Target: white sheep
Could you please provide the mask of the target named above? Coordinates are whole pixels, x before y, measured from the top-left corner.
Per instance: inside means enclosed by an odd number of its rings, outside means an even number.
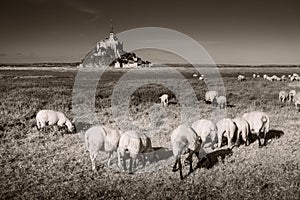
[[[121,155],[122,157],[124,170],[127,170],[125,156],[125,152],[128,151],[130,156],[130,159],[129,174],[133,174],[133,164],[136,165],[136,161],[138,154],[142,154],[143,164],[143,168],[145,165],[145,158],[144,154],[146,153],[153,152],[152,143],[151,144],[151,139],[144,134],[142,133],[138,133],[135,131],[131,130],[126,132],[121,135],[119,143],[118,152],[118,163],[120,167],[121,165]]]
[[[287,80],[286,75],[282,75],[281,77],[281,81],[286,81]]]
[[[41,110],[37,113],[36,117],[36,121],[38,130],[42,129],[43,128],[48,124],[50,126],[57,124],[60,127],[64,127],[62,126],[66,125],[69,131],[72,132],[75,130],[74,126],[68,118],[61,112],[50,110]]]
[[[279,101],[283,103],[288,99],[288,93],[282,90],[282,91],[279,92]]]
[[[265,74],[263,75],[263,79],[267,79],[268,76]]]
[[[256,77],[259,78],[260,78],[260,75],[258,73]]]
[[[173,154],[175,158],[175,163],[172,170],[173,172],[177,171],[177,163],[179,167],[180,177],[182,180],[183,178],[182,172],[181,155],[189,151],[189,154],[187,160],[189,161],[190,167],[189,172],[190,174],[193,170],[192,163],[192,157],[194,153],[198,158],[200,161],[200,157],[199,152],[201,148],[201,143],[202,143],[201,139],[191,128],[186,125],[180,125],[172,132],[171,137],[171,142],[172,146]]]
[[[216,139],[217,129],[216,124],[211,121],[206,119],[202,119],[194,122],[191,127],[197,134],[201,138],[202,142],[202,147],[206,144],[208,136],[210,136],[211,142],[212,143],[211,146],[213,150],[214,148],[214,144]]]
[[[161,100],[161,104],[164,106],[167,106],[168,104],[168,97],[170,97],[166,94],[164,94],[158,98]]]
[[[250,131],[252,134],[256,134],[258,138],[259,147],[262,147],[260,139],[260,133],[263,133],[264,137],[264,142],[263,144],[265,147],[266,143],[266,136],[269,131],[270,122],[269,117],[268,115],[263,112],[257,111],[251,111],[253,112],[245,113],[243,116],[244,119],[248,122],[250,127]]]
[[[201,76],[200,78],[199,76],[199,80],[203,80],[205,79]]]
[[[253,74],[253,78],[256,78],[256,74]]]
[[[216,98],[217,104],[219,105],[220,109],[225,109],[226,105],[226,97],[224,96],[220,96]]]
[[[209,102],[213,104],[214,107],[217,103],[216,100],[216,99],[218,95],[218,92],[216,91],[207,91],[205,95],[205,102]]]
[[[288,99],[289,97],[289,102],[294,102],[294,99],[296,95],[296,91],[294,90],[290,90],[289,95]]]
[[[245,143],[246,146],[250,145],[249,144],[249,137],[250,127],[248,122],[244,119],[240,117],[237,117],[232,120],[235,124],[237,128],[237,145],[241,144],[240,143],[240,138],[242,138]]]
[[[193,77],[198,77],[198,75],[197,74],[193,74]]]
[[[222,139],[223,135],[226,136],[228,140],[228,148],[231,148],[232,145],[232,141],[234,137],[234,135],[236,131],[236,126],[234,122],[230,119],[229,118],[226,118],[219,120],[216,124],[218,131],[218,147],[220,148],[222,144]],[[225,135],[224,134],[225,132]]]
[[[85,144],[88,151],[89,151],[90,157],[92,164],[92,170],[96,170],[95,161],[99,151],[104,151],[109,153],[109,158],[107,164],[109,167],[110,165],[111,159],[114,151],[117,151],[117,149],[120,137],[120,134],[118,130],[113,129],[103,126],[95,126],[88,129],[85,134]]]
[[[238,75],[238,80],[241,81],[246,81],[246,80],[245,76],[241,75]]]
[[[299,112],[298,106],[300,103],[300,93],[297,93],[294,98],[295,106],[297,111],[298,110]]]

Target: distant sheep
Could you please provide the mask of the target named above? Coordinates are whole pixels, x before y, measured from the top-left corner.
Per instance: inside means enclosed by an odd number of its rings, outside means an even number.
[[[145,158],[144,153],[148,153],[153,151],[151,140],[151,139],[144,134],[142,133],[136,133],[138,132],[131,130],[133,131],[128,131],[122,134],[120,138],[118,150],[118,163],[120,167],[121,165],[121,155],[122,157],[124,170],[127,170],[125,156],[125,151],[128,151],[130,156],[130,160],[129,173],[132,174],[133,172],[133,164],[136,165],[136,161],[138,154],[142,154],[143,162],[143,168],[145,165]]]
[[[104,151],[109,153],[109,158],[107,163],[108,167],[110,164],[113,152],[118,150],[117,149],[120,137],[120,134],[118,130],[113,129],[103,126],[94,126],[87,130],[85,134],[85,143],[86,147],[89,152],[91,161],[92,163],[92,170],[96,170],[95,161],[99,151]]]
[[[246,146],[250,145],[249,144],[249,137],[250,127],[248,122],[244,119],[240,117],[237,117],[232,120],[235,124],[237,128],[236,132],[237,134],[237,144],[239,147],[240,143],[240,139],[242,138],[245,143]]]
[[[289,102],[294,102],[294,99],[296,95],[296,91],[295,90],[291,90],[289,93]]]
[[[220,96],[216,98],[217,103],[220,108],[221,109],[225,109],[226,105],[226,97],[224,96]]]
[[[216,106],[217,102],[216,101],[217,95],[218,97],[218,92],[216,91],[207,91],[205,95],[205,102],[208,103],[209,103],[209,102],[213,104],[213,106]]]
[[[241,75],[238,75],[238,80],[241,81],[246,81],[246,80],[245,76]]]
[[[283,103],[288,99],[288,93],[282,90],[282,91],[279,92],[279,101]]]
[[[256,78],[256,74],[253,74],[253,78]]]
[[[197,134],[201,139],[202,141],[202,145],[203,147],[205,143],[206,144],[208,136],[210,136],[211,141],[212,145],[211,146],[213,150],[214,148],[214,144],[216,139],[217,129],[216,124],[211,121],[206,119],[202,119],[194,122],[191,127]]]
[[[294,101],[296,109],[297,110],[299,111],[298,105],[300,104],[300,93],[297,93],[294,98]]]
[[[263,112],[257,111],[252,111],[254,112],[245,113],[243,116],[244,119],[248,122],[250,127],[250,131],[252,134],[256,134],[258,138],[259,147],[262,147],[260,139],[260,133],[263,133],[264,137],[264,142],[263,144],[265,147],[266,143],[266,136],[269,131],[270,121],[268,115]]]
[[[161,104],[164,106],[167,106],[168,104],[168,97],[170,97],[166,94],[164,94],[158,98],[161,100]]]
[[[200,78],[199,76],[199,80],[203,80],[205,79],[201,76]]]
[[[222,139],[223,135],[227,137],[228,141],[228,148],[231,148],[232,146],[232,141],[234,137],[234,133],[236,132],[236,128],[237,128],[235,124],[232,120],[228,118],[224,118],[224,119],[219,120],[216,125],[218,130],[218,147],[220,148],[222,145]]]
[[[38,112],[36,116],[36,121],[38,130],[42,129],[43,128],[47,125],[51,126],[56,124],[60,127],[62,127],[65,125],[66,125],[69,131],[72,132],[76,129],[74,127],[73,125],[69,119],[61,112],[50,110],[42,110]]]
[[[260,75],[258,73],[256,77],[259,78],[260,78]]]
[[[171,142],[172,146],[173,154],[175,158],[175,163],[173,167],[173,172],[177,171],[177,163],[179,167],[180,177],[182,180],[183,178],[182,172],[181,155],[182,155],[188,151],[189,151],[189,154],[187,160],[189,160],[190,167],[189,172],[190,174],[193,170],[192,163],[192,158],[194,153],[198,158],[200,161],[199,153],[201,146],[202,141],[200,137],[189,127],[186,125],[180,125],[172,132],[171,137]]]
[[[198,77],[198,75],[197,74],[193,74],[193,77]]]
[[[281,81],[286,81],[287,79],[285,75],[282,75],[281,77]]]

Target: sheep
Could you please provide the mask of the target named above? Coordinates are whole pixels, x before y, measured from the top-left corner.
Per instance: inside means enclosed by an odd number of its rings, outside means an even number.
[[[226,97],[224,96],[220,96],[216,98],[217,104],[219,105],[220,109],[225,109],[226,105]]]
[[[216,91],[207,91],[205,95],[205,102],[207,103],[209,102],[213,104],[213,106],[216,106],[217,102],[216,101],[217,95],[218,97],[218,92]]]
[[[294,102],[294,99],[296,95],[296,91],[294,90],[290,90],[289,95],[288,99],[289,97],[289,102]]]
[[[151,143],[151,139],[144,134],[142,133],[137,133],[137,132],[133,130],[125,132],[121,136],[119,142],[119,146],[117,150],[118,158],[118,165],[121,166],[121,161],[120,157],[122,156],[124,170],[127,170],[125,156],[125,151],[128,151],[130,155],[130,159],[129,174],[133,174],[133,162],[135,166],[136,164],[136,160],[139,153],[143,154],[142,155],[143,161],[143,168],[145,165],[145,158],[144,153],[148,153],[153,151],[152,145]]]
[[[281,77],[281,81],[286,81],[287,80],[285,75],[282,75]]]
[[[241,81],[246,81],[246,80],[245,76],[241,75],[238,75],[238,80]]]
[[[197,77],[198,75],[197,74],[193,74],[193,77]]]
[[[234,134],[236,130],[236,126],[234,122],[230,119],[229,118],[226,118],[219,120],[216,125],[218,130],[218,147],[220,148],[222,144],[222,138],[224,134],[225,133],[228,140],[228,148],[231,148],[232,144],[232,139],[233,141]]]
[[[242,138],[245,143],[245,146],[248,146],[249,144],[249,135],[250,127],[248,122],[244,119],[240,117],[237,117],[232,120],[235,124],[237,128],[237,144],[239,147],[240,143],[240,138]]]
[[[62,126],[66,125],[69,131],[72,132],[76,129],[75,128],[71,121],[61,112],[57,111],[49,110],[41,110],[37,113],[36,117],[37,129],[39,130],[45,127],[47,123],[50,126],[57,124],[60,127],[64,127]]]
[[[199,76],[199,80],[203,80],[205,79],[201,76],[200,78]]]
[[[257,77],[256,74],[253,74],[253,78],[256,78]]]
[[[166,107],[168,104],[168,97],[170,97],[166,94],[164,94],[158,98],[161,100],[161,104]]]
[[[269,117],[268,115],[263,112],[257,111],[251,111],[253,112],[245,113],[243,116],[244,119],[248,122],[250,127],[250,131],[252,134],[256,134],[258,138],[259,147],[262,147],[260,139],[260,133],[263,133],[264,137],[264,141],[263,146],[267,145],[266,144],[266,136],[269,131],[270,122]]]
[[[279,101],[283,103],[288,99],[288,93],[282,90],[282,91],[279,92]]]
[[[297,111],[298,110],[299,112],[298,106],[300,103],[300,93],[297,93],[294,98],[295,106]]]
[[[113,129],[103,126],[98,125],[100,126],[94,126],[88,129],[85,134],[85,145],[88,151],[89,151],[90,157],[92,164],[92,170],[95,171],[96,169],[95,160],[97,156],[99,151],[104,151],[109,153],[109,158],[107,164],[109,167],[110,165],[111,159],[114,151],[117,151],[118,143],[119,145],[120,134],[118,130]]]
[[[202,119],[194,122],[191,126],[191,127],[197,134],[201,139],[202,141],[202,145],[203,147],[206,142],[208,137],[210,134],[210,137],[212,145],[211,146],[213,150],[214,148],[214,144],[216,137],[217,132],[217,128],[215,124],[211,121],[206,119]]]
[[[256,77],[259,78],[260,78],[260,75],[258,73]]]
[[[181,156],[183,154],[189,151],[189,155],[188,155],[187,159],[189,162],[190,166],[189,173],[192,173],[193,169],[192,164],[192,157],[194,153],[200,161],[200,157],[199,152],[201,148],[202,139],[195,133],[195,131],[186,125],[182,124],[183,125],[180,125],[172,132],[171,137],[171,142],[173,154],[175,158],[175,163],[172,170],[173,172],[177,171],[177,165],[178,163],[180,175],[180,179],[183,179],[182,171]]]
[[[265,74],[263,75],[263,79],[267,79],[268,76]]]

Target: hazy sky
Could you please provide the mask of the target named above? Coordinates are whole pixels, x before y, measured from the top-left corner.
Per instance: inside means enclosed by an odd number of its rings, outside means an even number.
[[[222,0],[190,1],[149,0],[107,1],[100,0],[0,0],[0,62],[35,62],[54,61],[58,62],[71,61],[80,61],[89,50],[95,46],[96,42],[105,38],[110,30],[110,19],[112,19],[116,33],[134,28],[151,26],[167,28],[182,32],[198,41],[208,52],[216,63],[259,64],[300,64],[300,0]],[[172,62],[173,57],[155,52],[145,52],[141,54],[151,61]],[[126,40],[123,45],[126,51]]]

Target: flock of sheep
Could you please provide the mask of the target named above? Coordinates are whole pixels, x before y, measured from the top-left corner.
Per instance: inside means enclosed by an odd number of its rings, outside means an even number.
[[[279,77],[276,75],[269,76],[266,74],[263,75],[263,79],[269,81],[287,81],[289,79],[291,81],[300,81],[300,76],[296,73],[291,74],[287,75],[289,76],[283,75],[280,77]],[[237,77],[239,81],[245,81],[247,80],[245,76],[243,75],[238,75],[238,77]],[[253,74],[252,77],[255,78],[260,78],[260,75],[258,74]]]
[[[239,146],[241,138],[248,146],[250,133],[258,135],[259,148],[262,146],[260,139],[260,132],[264,135],[264,141],[263,145],[266,145],[266,135],[269,130],[269,118],[267,114],[259,111],[254,111],[249,113],[245,113],[242,117],[237,117],[233,119],[225,118],[215,123],[211,120],[203,119],[196,121],[190,126],[183,124],[178,126],[171,134],[171,143],[173,154],[175,158],[175,163],[172,171],[176,171],[179,169],[181,179],[183,180],[181,159],[181,155],[188,153],[188,158],[184,161],[190,165],[190,173],[193,171],[192,162],[193,153],[201,160],[199,152],[207,141],[210,136],[213,150],[217,137],[218,148],[222,147],[222,137],[225,136],[228,141],[228,148],[233,148],[233,139],[236,138],[236,145]],[[126,172],[127,169],[125,155],[129,156],[130,160],[129,167],[129,173],[132,174],[137,164],[137,157],[141,156],[144,168],[146,159],[153,159],[155,152],[152,146],[151,138],[140,132],[134,130],[123,132],[119,130],[109,128],[105,126],[100,125],[89,128],[85,133],[85,145],[89,153],[92,165],[92,170],[96,170],[96,166],[95,161],[99,151],[104,151],[109,153],[109,157],[107,165],[110,166],[113,152],[117,152],[118,162],[118,166],[123,168]],[[70,132],[74,132],[75,127],[67,117],[61,112],[50,110],[40,110],[36,116],[36,121],[38,129],[42,129],[47,125],[57,125],[60,127],[66,125]],[[222,96],[218,96],[218,92],[210,91],[206,94],[205,99],[218,104],[222,108],[226,106],[226,98]],[[164,107],[168,105],[168,95],[165,94],[160,97],[161,103]],[[123,161],[121,165],[121,157]]]

